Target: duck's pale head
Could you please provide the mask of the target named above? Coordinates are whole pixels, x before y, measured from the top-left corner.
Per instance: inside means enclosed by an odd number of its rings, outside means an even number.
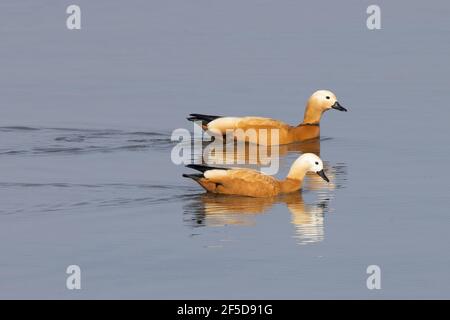
[[[329,182],[329,180],[325,174],[323,168],[323,163],[321,159],[317,155],[310,153],[305,153],[298,158],[292,165],[287,178],[299,180],[303,180],[304,177],[307,172],[313,172],[317,174],[321,177],[326,181]]]
[[[305,114],[304,123],[315,123],[319,122],[321,117],[322,113],[328,110],[333,109],[346,112],[348,110],[342,106],[338,101],[337,97],[334,93],[328,90],[318,90],[312,94],[308,100],[306,109]]]

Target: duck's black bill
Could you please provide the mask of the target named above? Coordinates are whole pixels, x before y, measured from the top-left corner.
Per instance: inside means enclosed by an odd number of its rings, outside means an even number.
[[[327,182],[329,182],[329,180],[327,176],[325,174],[323,169],[320,171],[316,172],[317,174]]]
[[[338,101],[336,101],[332,106],[332,108],[337,110],[347,112],[347,109],[345,108],[341,105],[340,105]]]

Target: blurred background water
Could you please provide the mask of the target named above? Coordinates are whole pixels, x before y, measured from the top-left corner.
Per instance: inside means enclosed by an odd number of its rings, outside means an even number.
[[[2,1],[0,5],[0,298],[450,298],[450,287],[448,166],[449,112],[450,5],[445,1],[378,1],[382,16],[382,30],[370,31],[366,27],[368,1],[155,1],[77,1],[82,11],[82,31],[68,31],[65,26],[67,1]],[[328,186],[310,176],[302,193],[274,200],[210,196],[180,175],[189,170],[171,163],[171,131],[176,128],[194,129],[184,118],[190,113],[269,116],[297,125],[302,120],[305,102],[313,91],[324,88],[334,91],[349,113],[327,112],[322,121],[322,136],[319,149],[332,183]],[[65,286],[67,265],[78,264],[82,271],[82,291],[68,291]],[[366,289],[367,265],[380,265],[382,272],[382,290]],[[278,177],[283,177],[304,147],[284,150]]]

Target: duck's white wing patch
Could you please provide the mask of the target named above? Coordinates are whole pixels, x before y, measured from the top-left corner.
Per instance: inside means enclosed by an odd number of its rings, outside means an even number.
[[[218,131],[224,133],[228,130],[233,130],[236,128],[236,124],[243,118],[237,117],[222,117],[224,118],[219,118],[208,123],[208,129],[214,131]]]
[[[206,178],[214,181],[215,180],[220,179],[227,176],[227,170],[214,169],[212,170],[208,170],[204,172],[204,177]]]

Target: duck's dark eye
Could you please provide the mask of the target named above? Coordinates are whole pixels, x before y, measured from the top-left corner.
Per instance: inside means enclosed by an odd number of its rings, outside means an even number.
[[[330,99],[330,96],[326,96],[326,99]]]
[[[319,165],[319,163],[317,162],[314,163],[317,165]]]

